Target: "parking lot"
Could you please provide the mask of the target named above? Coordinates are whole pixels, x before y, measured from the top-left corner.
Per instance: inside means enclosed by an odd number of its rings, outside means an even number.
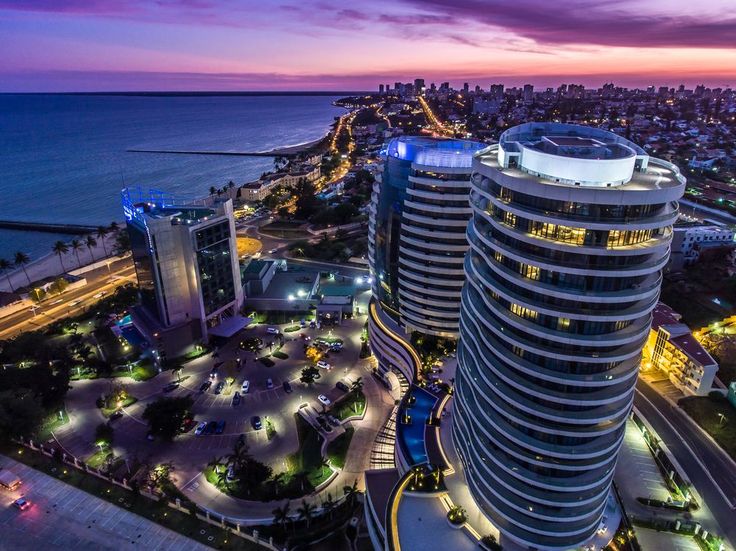
[[[177,379],[167,372],[146,382],[137,383],[126,381],[127,391],[139,400],[125,409],[123,417],[113,422],[115,455],[126,457],[136,456],[151,464],[170,461],[177,465],[184,482],[213,458],[229,454],[239,436],[244,436],[252,454],[278,471],[283,467],[283,457],[297,450],[298,444],[294,415],[302,404],[312,404],[320,411],[317,398],[321,393],[334,402],[346,393],[335,386],[341,380],[350,381],[371,375],[367,363],[359,359],[362,331],[365,318],[361,317],[328,329],[306,328],[284,334],[284,344],[280,351],[289,357],[282,359],[271,357],[274,365],[268,366],[256,359],[270,352],[269,344],[277,340],[265,324],[247,329],[218,350],[215,358],[210,355],[188,363],[182,369],[180,386],[165,392],[164,387]],[[223,433],[196,435],[194,428],[171,443],[147,441],[148,427],[142,416],[146,405],[163,396],[187,396],[194,400],[192,411],[196,422],[224,421]],[[93,437],[95,427],[104,420],[93,401],[109,387],[108,380],[75,382],[68,396],[71,424],[56,435],[71,454],[83,459],[94,453]],[[303,334],[313,339],[322,336],[343,339],[343,350],[330,352],[327,361],[332,365],[332,369],[319,369],[319,378],[310,386],[299,381],[303,368],[313,364],[305,356]],[[238,345],[244,338],[261,338],[264,348],[257,352],[243,350]],[[250,382],[249,392],[241,394],[240,404],[233,405],[234,392],[240,392],[244,379]],[[227,387],[219,394],[215,392],[217,384],[229,376],[234,379],[232,386]],[[261,417],[263,428],[255,430],[250,422],[255,415]],[[269,440],[265,426],[267,420],[275,428],[275,435]],[[292,392],[288,394],[282,386],[284,381],[290,382]],[[239,368],[229,367],[235,358],[242,359]],[[202,383],[212,380],[212,386],[201,392]],[[214,365],[219,365],[216,376],[210,377]],[[267,389],[267,379],[272,379],[273,388]]]
[[[0,491],[0,524],[3,528],[0,549],[40,549],[115,550],[135,548],[158,551],[171,550],[205,550],[209,548],[151,521],[89,494],[6,457],[0,456],[0,466],[11,469],[24,482],[17,492]],[[31,508],[21,512],[12,506],[12,501],[22,494],[32,503]]]

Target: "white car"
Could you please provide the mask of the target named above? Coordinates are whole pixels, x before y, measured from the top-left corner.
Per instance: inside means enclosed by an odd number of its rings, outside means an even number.
[[[279,332],[278,328],[274,327],[268,327],[266,331],[269,334],[279,334]]]
[[[273,254],[277,252],[277,249],[270,249],[268,252],[268,254]]]
[[[316,363],[317,367],[328,370],[332,368],[331,364],[328,363],[322,360],[321,360]]]
[[[248,393],[250,384],[249,381],[250,380],[244,380],[241,388],[242,393]]]
[[[329,407],[331,405],[331,401],[324,395],[323,396],[322,394],[317,397],[318,401],[324,405],[325,407]]]
[[[203,433],[207,425],[207,422],[200,422],[196,428],[195,431],[195,435],[199,436]]]

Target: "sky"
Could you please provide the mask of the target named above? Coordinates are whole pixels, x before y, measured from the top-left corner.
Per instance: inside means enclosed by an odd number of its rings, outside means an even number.
[[[598,86],[611,81],[623,86],[678,85],[736,86],[736,0],[186,0],[0,0],[0,92],[151,91],[375,90],[379,84],[425,78],[427,83],[449,81],[458,88],[464,81],[487,88],[493,81],[514,85],[530,83],[543,88],[564,82]]]

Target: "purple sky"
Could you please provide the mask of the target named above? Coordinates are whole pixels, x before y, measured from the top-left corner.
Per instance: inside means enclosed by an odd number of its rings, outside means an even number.
[[[209,90],[374,90],[378,84],[423,77],[429,81],[449,80],[456,86],[466,81],[486,87],[492,82],[553,86],[563,81],[597,86],[609,80],[626,86],[681,83],[736,87],[736,0],[548,0],[157,0],[0,0],[0,91]]]

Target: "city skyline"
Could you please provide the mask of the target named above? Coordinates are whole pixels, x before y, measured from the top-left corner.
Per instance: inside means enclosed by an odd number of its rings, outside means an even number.
[[[595,87],[612,80],[622,86],[697,84],[726,87],[735,83],[733,32],[736,28],[736,8],[725,0],[709,0],[698,5],[698,14],[683,2],[618,3],[614,8],[604,3],[593,5],[572,1],[557,4],[553,13],[537,0],[489,3],[480,1],[410,0],[352,5],[348,8],[332,0],[301,2],[197,2],[178,0],[152,5],[136,0],[108,4],[83,0],[63,2],[0,0],[0,46],[7,55],[0,67],[0,92],[239,90],[374,90],[379,83],[411,80],[418,75],[429,81],[449,81],[458,88],[465,81],[485,87],[495,80],[514,85],[529,83],[543,87],[569,81]]]

